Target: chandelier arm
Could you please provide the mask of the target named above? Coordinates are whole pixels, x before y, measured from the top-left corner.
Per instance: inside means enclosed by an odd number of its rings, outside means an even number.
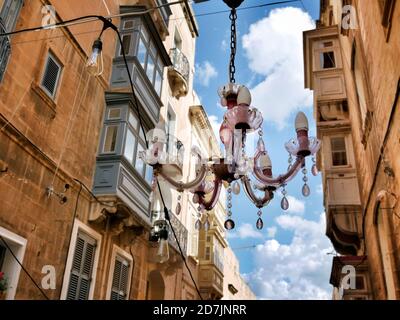
[[[200,195],[199,200],[199,204],[204,206],[205,210],[209,211],[213,209],[217,203],[219,198],[222,187],[222,182],[220,179],[216,178],[214,181],[214,188],[213,193],[210,200],[209,201],[205,201],[205,195],[203,194]]]
[[[271,192],[267,189],[264,190],[265,194],[263,198],[257,197],[254,192],[251,186],[251,182],[249,178],[247,176],[243,176],[245,177],[242,177],[242,181],[244,188],[246,194],[251,201],[259,208],[261,208],[265,206],[273,197]]]
[[[254,174],[258,180],[259,180],[263,183],[264,183],[268,186],[280,187],[282,185],[292,180],[304,164],[305,158],[305,156],[299,155],[298,155],[296,160],[295,162],[285,174],[282,174],[275,178],[266,176],[262,171],[262,169],[261,169],[255,165],[254,168]],[[262,152],[259,152],[256,156],[254,160],[256,164],[258,159],[261,156]]]
[[[206,176],[207,172],[207,167],[206,165],[202,165],[195,179],[189,182],[185,183],[178,181],[173,180],[173,179],[163,172],[163,166],[161,165],[157,168],[156,172],[162,176],[165,180],[173,186],[179,191],[181,192],[188,189],[192,189],[198,187],[204,180]]]

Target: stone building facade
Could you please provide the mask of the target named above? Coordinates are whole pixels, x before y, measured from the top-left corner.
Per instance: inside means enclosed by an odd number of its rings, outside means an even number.
[[[316,29],[304,32],[305,87],[314,90],[314,107],[318,136],[323,142],[318,158],[318,164],[323,177],[324,202],[327,220],[326,232],[339,256],[334,257],[331,278],[335,298],[348,299],[400,299],[400,237],[400,205],[398,201],[400,186],[399,136],[400,128],[399,100],[400,90],[400,67],[397,62],[400,49],[400,3],[395,0],[321,0],[321,16]],[[346,275],[348,266],[352,266],[356,272],[356,288],[343,290],[342,281]]]
[[[137,94],[143,122],[147,131],[153,128],[161,116],[167,118],[170,110],[176,112],[176,124],[192,103],[195,42],[198,33],[190,3],[183,3],[176,6],[164,7],[143,15],[137,15],[113,21],[120,29],[124,45],[120,47],[113,32],[108,30],[102,35],[104,67],[102,75],[95,77],[87,72],[86,63],[94,41],[101,31],[102,23],[96,22],[21,34],[1,38],[0,129],[0,234],[6,243],[0,242],[0,266],[9,281],[6,299],[45,299],[10,255],[10,248],[38,284],[48,272],[55,274],[55,287],[42,288],[49,299],[197,299],[193,283],[184,267],[174,239],[170,236],[170,260],[162,265],[151,260],[158,247],[148,241],[152,225],[150,170],[136,157],[145,143],[138,124],[138,117],[124,67],[122,65],[121,50],[125,51]],[[84,15],[97,14],[102,15],[133,12],[166,3],[166,1],[92,1],[88,2],[68,1],[1,1],[1,32],[41,25],[46,12],[43,6],[54,6],[57,22]],[[172,212],[171,216],[186,255],[188,234],[186,217]],[[177,128],[176,133],[171,132],[171,149],[175,149],[180,135],[185,139],[185,134]],[[166,205],[171,208],[176,206],[176,195],[170,194]],[[196,279],[197,261],[186,257]],[[185,104],[186,110],[179,109]]]
[[[224,260],[224,281],[223,296],[223,300],[254,300],[257,298],[247,283],[240,273],[239,266],[240,268],[240,264],[232,248],[228,247],[225,249]]]

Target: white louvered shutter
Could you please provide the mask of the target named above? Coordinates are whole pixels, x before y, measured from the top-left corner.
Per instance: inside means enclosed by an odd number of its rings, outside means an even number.
[[[67,294],[67,300],[88,300],[91,284],[93,268],[94,259],[96,247],[96,240],[83,233],[78,233],[72,265],[70,277],[69,286]]]
[[[111,296],[111,300],[125,300],[127,299],[130,264],[127,260],[117,255],[115,262],[112,285]]]

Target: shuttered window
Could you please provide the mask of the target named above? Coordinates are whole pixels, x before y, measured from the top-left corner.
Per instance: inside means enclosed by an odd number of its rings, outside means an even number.
[[[331,142],[332,160],[332,165],[335,166],[344,166],[348,164],[347,158],[346,145],[345,138],[343,137],[333,137],[335,138],[331,138]]]
[[[130,267],[130,262],[127,260],[119,256],[116,256],[115,264],[112,283],[111,295],[110,300],[126,300],[128,295],[128,287]]]
[[[13,31],[19,15],[20,10],[23,4],[23,0],[0,0],[0,33],[4,33]],[[0,37],[0,81],[2,80],[10,57],[11,51],[10,37]]]
[[[85,234],[86,233],[79,232],[77,238],[71,271],[69,285],[67,295],[67,300],[88,300],[92,279],[93,268],[95,252],[96,248],[96,240]]]
[[[48,56],[41,84],[42,89],[52,98],[54,98],[56,92],[59,79],[61,71],[61,66],[55,58],[50,52]]]

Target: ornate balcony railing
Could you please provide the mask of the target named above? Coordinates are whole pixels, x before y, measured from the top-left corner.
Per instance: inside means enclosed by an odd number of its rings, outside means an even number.
[[[10,39],[7,35],[6,37],[0,37],[0,82],[2,81],[8,62],[11,51]],[[3,21],[0,17],[0,33],[5,33],[6,29],[4,25]]]
[[[165,145],[165,150],[163,150],[167,153],[168,157],[168,162],[173,163],[174,163],[180,167],[182,167],[183,163],[184,150],[184,146],[182,142],[171,134],[167,135],[167,142]]]
[[[180,73],[187,83],[189,81],[190,67],[189,61],[185,55],[177,48],[172,48],[170,52],[171,62],[172,60],[173,67],[176,71]]]
[[[170,217],[171,225],[172,225],[174,229],[182,250],[184,255],[187,256],[188,231],[185,227],[174,214],[170,211]],[[175,250],[179,252],[179,248],[175,238],[173,234],[172,230],[170,230],[169,235],[169,243]]]

